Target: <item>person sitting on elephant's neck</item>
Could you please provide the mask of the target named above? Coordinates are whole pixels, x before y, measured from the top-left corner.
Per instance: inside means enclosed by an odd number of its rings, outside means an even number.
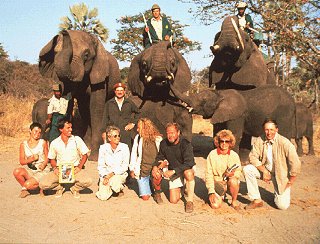
[[[60,135],[60,133],[58,129],[58,121],[66,115],[69,101],[66,99],[62,97],[62,88],[60,84],[53,84],[53,96],[49,99],[48,103],[49,101],[47,112],[47,116],[46,125],[50,125],[49,138],[49,143],[50,143]]]
[[[210,152],[207,158],[207,164],[205,176],[206,188],[207,186],[209,197],[209,204],[211,208],[215,209],[220,208],[227,189],[229,189],[232,199],[230,206],[237,210],[241,209],[237,202],[237,198],[240,186],[239,181],[241,174],[241,164],[240,159],[238,154],[231,149],[235,146],[236,140],[234,136],[230,130],[220,130],[216,135],[214,139],[214,143],[217,148]]]
[[[251,36],[249,37],[253,37],[253,30],[252,32],[253,26],[253,22],[251,17],[249,14],[245,14],[245,11],[247,7],[247,4],[244,2],[238,2],[236,6],[238,11],[237,18],[238,16],[239,26],[240,28],[245,31]]]
[[[163,40],[169,41],[173,33],[172,32],[171,25],[166,17],[162,16],[160,12],[161,10],[158,4],[153,4],[153,5],[151,9],[153,17],[147,21],[147,25],[144,30],[143,35],[143,44],[145,48],[149,48],[152,44],[157,43]],[[149,38],[149,33],[151,37],[151,41]]]
[[[103,119],[104,117],[103,125],[108,126],[114,125],[120,128],[121,137],[120,141],[128,145],[131,151],[132,145],[132,140],[134,136],[132,130],[137,122],[139,118],[139,114],[140,112],[138,108],[130,99],[125,97],[126,91],[126,85],[122,83],[116,83],[113,88],[115,93],[115,98],[109,100],[106,104]],[[102,135],[104,142],[106,142],[106,132],[103,132]]]
[[[248,192],[248,196],[253,201],[244,208],[247,209],[253,209],[264,206],[260,194],[257,179],[261,179],[269,184],[272,181],[274,188],[274,202],[279,209],[286,210],[290,205],[290,196],[291,188],[296,179],[301,167],[301,163],[297,154],[295,147],[290,140],[279,134],[278,133],[278,126],[275,120],[268,118],[263,122],[263,127],[265,135],[261,136],[253,143],[251,151],[249,155],[249,164],[243,167],[243,171],[246,181]]]

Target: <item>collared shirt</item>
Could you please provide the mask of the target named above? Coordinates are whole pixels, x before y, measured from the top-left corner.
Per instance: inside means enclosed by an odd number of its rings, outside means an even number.
[[[120,99],[122,100],[117,99],[117,97],[115,97],[115,100],[117,104],[120,111],[121,111],[122,106],[124,101],[124,98]]]
[[[221,154],[222,156],[222,150],[219,148],[217,148],[217,154],[220,155]],[[230,155],[231,150],[229,148],[226,154],[229,155]]]
[[[98,163],[98,167],[99,175],[101,178],[113,172],[114,174],[119,175],[123,174],[124,173],[128,170],[130,153],[128,145],[120,142],[115,150],[113,151],[109,142],[100,146],[99,150]]]
[[[265,166],[270,173],[272,171],[273,163],[272,148],[272,141],[271,143],[270,141],[266,143],[266,162]]]
[[[155,30],[159,40],[162,40],[162,17],[160,16],[159,20],[157,20],[154,18],[151,19],[151,23]]]
[[[243,31],[245,28],[247,23],[246,22],[245,13],[243,16],[237,15],[239,20],[239,26]]]
[[[48,104],[47,114],[58,113],[62,114],[62,115],[66,114],[68,106],[68,103],[69,101],[62,97],[59,99],[57,98],[53,95],[49,100],[49,106]]]
[[[74,136],[72,135],[68,140],[67,144],[66,144],[62,141],[61,136],[60,136],[51,142],[49,151],[48,156],[49,159],[56,159],[58,166],[62,163],[72,163],[75,165],[73,166],[78,166],[82,155],[86,154],[90,151],[82,139],[78,136]]]

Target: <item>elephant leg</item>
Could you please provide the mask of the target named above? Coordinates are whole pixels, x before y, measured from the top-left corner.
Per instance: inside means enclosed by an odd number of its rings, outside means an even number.
[[[188,140],[191,142],[192,138],[192,127],[193,121],[192,116],[188,111],[183,108],[179,107],[175,107],[174,122],[178,123],[180,126],[182,135]]]
[[[77,94],[76,98],[77,100],[79,112],[79,114],[81,118],[81,123],[83,127],[82,134],[83,135],[78,135],[82,137],[83,137],[84,141],[89,148],[90,146],[91,133],[90,126],[90,122],[89,103],[89,99],[88,95],[84,93],[79,93],[81,94]],[[75,121],[75,123],[80,123],[76,121]]]
[[[91,92],[90,101],[90,107],[91,129],[91,149],[90,160],[92,160],[96,161],[98,158],[98,154],[99,146],[103,143],[101,135],[101,131],[103,130],[102,125],[104,109],[106,96],[106,92],[105,89],[99,89]]]
[[[298,156],[303,156],[302,140],[302,136],[301,138],[297,138],[295,139],[297,146],[297,152]]]
[[[314,150],[313,144],[313,140],[312,136],[306,136],[306,138],[308,142],[308,146],[309,150],[308,151],[308,155],[315,155]]]

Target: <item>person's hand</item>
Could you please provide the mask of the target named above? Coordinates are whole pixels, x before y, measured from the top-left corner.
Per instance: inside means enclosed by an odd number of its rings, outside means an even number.
[[[76,174],[80,172],[81,170],[81,168],[79,167],[75,167],[74,170],[74,174]]]
[[[160,169],[167,168],[169,164],[167,160],[162,160],[158,161],[159,165],[158,166]]]
[[[44,163],[44,162],[38,166],[38,170],[39,168],[42,172],[46,166]]]
[[[173,170],[167,170],[167,171],[163,173],[163,176],[167,178],[170,178],[173,174],[174,176],[175,171]]]
[[[136,176],[134,172],[135,171],[130,171],[130,176],[131,178],[135,178]]]
[[[51,123],[51,121],[52,120],[48,119],[45,121],[46,125],[47,125]]]
[[[168,41],[170,39],[169,35],[166,35],[164,38],[164,40]]]
[[[162,177],[161,172],[159,168],[160,167],[154,166],[152,169],[152,176],[157,180],[161,178]]]
[[[264,170],[263,173],[263,181],[268,182],[269,183],[271,179],[271,174],[268,170]]]
[[[288,181],[286,185],[286,186],[285,190],[286,189],[291,187],[293,183],[289,181]]]
[[[147,25],[145,28],[145,32],[149,32],[149,27]]]
[[[233,170],[230,172],[229,173],[227,169],[223,175],[224,176],[230,178],[234,176],[235,172],[235,170]]]
[[[107,185],[109,183],[109,179],[106,175],[106,177],[104,177],[103,181],[103,185]]]
[[[39,155],[38,154],[34,154],[33,157],[33,161],[38,161],[39,157]]]
[[[126,125],[125,128],[126,131],[130,130],[134,128],[134,124],[132,123],[130,123]]]
[[[213,193],[209,195],[209,201],[210,205],[214,208],[219,208],[221,205],[222,201],[222,197],[221,197],[218,195],[214,193]]]
[[[59,175],[59,170],[56,166],[53,172],[57,175]]]

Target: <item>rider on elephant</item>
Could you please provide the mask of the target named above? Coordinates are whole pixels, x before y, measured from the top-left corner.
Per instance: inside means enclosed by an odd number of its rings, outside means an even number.
[[[238,11],[237,18],[238,16],[239,23],[239,27],[243,30],[247,32],[251,37],[253,33],[253,22],[251,17],[249,14],[245,14],[245,11],[247,7],[247,4],[244,2],[238,2],[236,6]]]
[[[60,84],[53,84],[53,96],[49,99],[48,103],[49,101],[47,112],[47,116],[46,125],[50,125],[51,123],[49,134],[49,142],[51,143],[55,138],[59,137],[60,133],[58,129],[58,123],[60,119],[67,115],[69,101],[66,99],[62,97],[62,89]]]
[[[164,40],[168,41],[172,35],[173,34],[172,32],[171,25],[166,17],[160,15],[160,8],[158,4],[153,4],[152,8],[151,9],[153,17],[147,21],[147,24],[144,30],[143,35],[143,44],[145,48],[146,48],[150,47],[153,43],[157,43],[160,41]],[[149,34],[150,34],[151,40],[150,42]]]

